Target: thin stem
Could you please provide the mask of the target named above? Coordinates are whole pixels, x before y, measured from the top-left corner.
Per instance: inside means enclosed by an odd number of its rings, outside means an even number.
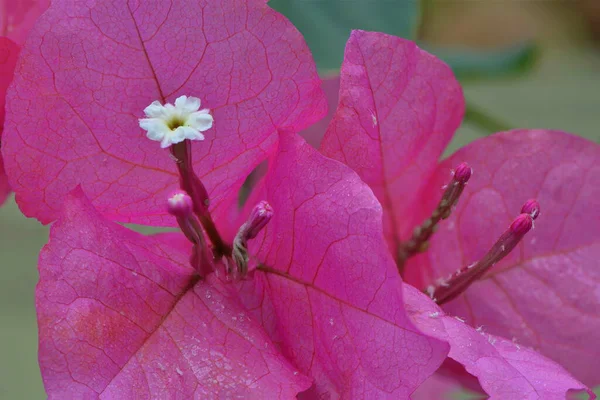
[[[230,256],[232,252],[232,248],[227,244],[223,241],[209,213],[207,217],[202,216],[198,216],[199,219],[208,237],[213,245],[213,251],[215,258],[219,259],[224,256]]]
[[[402,277],[404,272],[406,260],[418,253],[426,251],[429,245],[429,240],[436,231],[441,220],[445,220],[450,216],[453,209],[457,203],[472,173],[471,168],[465,163],[461,163],[453,173],[452,181],[446,186],[441,199],[436,208],[429,217],[420,225],[414,229],[411,238],[401,243],[398,247],[396,257],[396,263],[399,271]]]
[[[224,256],[230,256],[232,251],[231,247],[223,241],[219,233],[208,209],[209,200],[207,191],[202,183],[193,170],[192,159],[191,145],[187,139],[182,142],[171,146],[171,153],[176,161],[180,178],[180,186],[182,190],[186,191],[192,199],[194,206],[194,211],[213,246],[213,255],[217,260]]]

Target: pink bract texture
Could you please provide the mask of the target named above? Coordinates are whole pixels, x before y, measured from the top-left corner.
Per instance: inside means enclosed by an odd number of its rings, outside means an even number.
[[[321,150],[325,155],[341,161],[353,168],[372,189],[381,203],[385,212],[384,231],[391,248],[396,247],[403,236],[412,229],[411,221],[395,210],[409,209],[419,201],[418,190],[437,165],[437,161],[460,123],[465,107],[460,86],[447,66],[436,58],[418,48],[413,42],[382,34],[354,31],[348,41],[340,79],[339,105],[321,145]]]
[[[462,397],[457,397],[464,394],[464,388],[458,383],[450,378],[442,376],[437,373],[428,378],[412,395],[410,400],[454,400]],[[469,397],[469,400],[488,398],[482,394],[476,397]]]
[[[18,58],[20,47],[24,43],[26,38],[38,17],[42,13],[48,8],[50,2],[47,0],[0,0],[0,142],[1,144],[5,115],[5,99],[6,91],[13,78],[13,74]],[[10,186],[4,168],[2,155],[0,151],[0,205],[2,205],[10,192]]]
[[[508,257],[492,269],[485,278],[475,284],[462,296],[443,307],[447,312],[465,317],[472,326],[484,325],[490,333],[509,338],[515,337],[519,343],[530,346],[558,362],[589,386],[600,383],[600,360],[595,355],[600,349],[600,320],[597,315],[600,304],[600,294],[597,290],[600,280],[600,146],[578,137],[555,131],[526,130],[501,133],[466,146],[440,165],[422,197],[430,200],[448,177],[448,170],[460,160],[466,160],[475,172],[452,217],[444,224],[433,238],[430,250],[409,264],[411,281],[430,282],[480,258],[513,219],[527,198],[534,197],[540,202],[542,210],[534,228]],[[434,204],[425,204],[426,210],[431,210]]]
[[[485,332],[481,329],[477,331],[457,317],[448,316],[425,295],[409,285],[404,285],[404,295],[408,312],[414,322],[422,331],[447,342],[451,345],[449,357],[463,365],[467,371],[479,379],[479,383],[491,399],[501,400],[505,399],[564,400],[570,391],[586,391],[594,399],[593,391],[586,388],[584,384],[571,377],[563,367],[537,353],[531,349]]]
[[[187,0],[173,2],[115,1],[90,3],[56,0],[35,26],[22,52],[13,87],[9,92],[3,153],[7,172],[21,210],[45,223],[54,220],[66,194],[80,183],[98,210],[112,220],[170,226],[175,222],[166,212],[163,201],[177,185],[176,168],[169,155],[154,142],[147,140],[137,124],[143,109],[155,100],[172,102],[180,95],[200,97],[203,107],[210,108],[216,122],[203,142],[194,144],[195,170],[211,194],[213,215],[217,220],[222,204],[228,205],[250,171],[264,159],[275,145],[277,127],[299,131],[323,116],[327,106],[312,57],[301,35],[288,20],[268,7],[263,0],[242,2],[229,0],[219,2]]]
[[[9,38],[14,41],[17,45],[22,46],[34,24],[38,18],[50,5],[50,0],[0,0],[0,35]]]
[[[460,121],[464,108],[464,101],[457,82],[444,64],[406,40],[382,34],[357,31],[350,38],[341,72],[340,104],[321,145],[321,152],[352,167],[373,190],[383,205],[385,230],[391,253],[396,257],[399,241],[407,240],[416,226],[428,218],[442,196],[442,187],[451,180],[451,169],[465,161],[475,170],[456,209],[433,237],[429,251],[410,260],[405,271],[405,281],[420,289],[475,261],[485,253],[516,216],[527,199],[536,197],[543,207],[534,229],[516,249],[481,281],[476,283],[462,296],[445,306],[445,310],[464,318],[472,325],[484,325],[489,333],[517,340],[521,344],[530,346],[556,361],[588,385],[600,383],[600,361],[596,355],[600,341],[600,327],[596,313],[600,306],[599,282],[600,236],[600,146],[567,133],[543,130],[519,130],[497,134],[469,145],[441,164],[438,159]]]
[[[310,145],[316,148],[320,148],[320,144],[329,124],[335,113],[338,104],[339,98],[340,79],[338,75],[333,75],[335,76],[324,77],[321,85],[326,97],[328,105],[328,112],[326,116],[309,127],[303,130],[300,134]]]
[[[241,285],[244,302],[280,346],[283,352],[301,371],[315,378],[315,386],[308,395],[350,399],[359,398],[407,398],[417,386],[436,370],[447,354],[447,346],[420,333],[408,319],[402,307],[401,282],[382,236],[381,207],[370,189],[346,166],[323,156],[296,135],[283,132],[279,150],[271,164],[263,185],[253,197],[266,199],[276,212],[264,231],[249,246],[263,269],[256,271],[254,280]]]
[[[311,380],[299,373],[280,354],[260,326],[251,320],[230,286],[226,286],[216,279],[198,282],[187,262],[188,255],[153,238],[143,236],[107,220],[96,212],[79,189],[67,198],[62,216],[52,228],[49,243],[41,252],[39,268],[40,276],[36,299],[40,337],[39,360],[46,389],[50,399],[83,398],[87,399],[162,398],[268,398],[291,399],[311,385]]]
[[[19,51],[18,45],[8,38],[4,37],[0,37],[0,145],[1,147],[5,113],[5,99],[6,91],[12,80],[15,67],[17,62]],[[0,205],[2,205],[10,192],[10,188],[6,174],[5,175],[3,160],[1,152],[0,153]]]

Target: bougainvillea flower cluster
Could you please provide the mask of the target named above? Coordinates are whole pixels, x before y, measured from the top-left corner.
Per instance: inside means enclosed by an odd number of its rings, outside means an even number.
[[[327,102],[310,53],[297,29],[262,1],[99,2],[92,5],[56,0],[38,22],[23,49],[7,99],[7,117],[2,149],[9,178],[22,212],[52,226],[49,242],[41,252],[36,300],[40,333],[39,360],[49,398],[296,398],[407,398],[449,358],[464,368],[493,399],[564,398],[568,390],[584,390],[595,379],[592,356],[572,358],[566,349],[593,346],[595,321],[546,332],[549,312],[563,324],[599,303],[596,295],[562,291],[574,284],[587,285],[599,234],[584,221],[597,214],[598,146],[560,132],[518,131],[499,134],[472,144],[440,164],[437,160],[461,121],[464,105],[461,90],[447,66],[407,41],[378,33],[354,32],[349,39],[340,78],[339,103],[318,152],[297,134],[327,114]],[[269,168],[240,210],[237,196],[247,176],[266,159]],[[119,222],[178,227],[180,231],[146,237],[121,226]],[[546,272],[544,283],[523,287],[524,274]],[[541,341],[527,341],[530,328]]]
[[[12,80],[14,70],[18,59],[19,51],[38,16],[46,10],[49,5],[49,0],[29,1],[24,2],[11,0],[0,0],[0,146],[1,144],[4,121],[5,97],[7,89]],[[2,156],[0,152],[0,207],[10,192],[10,187],[4,169]]]
[[[480,260],[507,228],[529,198],[535,197],[543,210],[533,229],[510,254],[460,297],[444,306],[445,310],[464,319],[472,325],[532,347],[566,367],[578,378],[591,385],[599,383],[598,360],[589,346],[600,341],[600,326],[594,315],[600,303],[596,288],[599,276],[600,210],[598,189],[600,146],[567,133],[547,130],[518,130],[500,133],[468,145],[440,163],[438,159],[457,127],[464,109],[464,102],[457,83],[443,64],[405,40],[381,35],[356,32],[349,40],[340,79],[339,105],[321,145],[322,152],[349,165],[368,183],[384,207],[384,226],[388,243],[406,282],[423,289]],[[431,218],[450,179],[450,171],[465,160],[474,172],[449,219],[440,224],[428,244],[428,250],[406,261],[402,260],[402,247],[411,237],[415,228]]]

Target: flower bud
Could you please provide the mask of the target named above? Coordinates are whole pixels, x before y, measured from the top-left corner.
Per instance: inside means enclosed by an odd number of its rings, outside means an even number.
[[[534,199],[529,199],[523,206],[521,210],[521,213],[529,214],[534,220],[539,216],[540,212],[540,206],[538,202]]]
[[[167,204],[167,208],[169,213],[177,217],[187,217],[191,215],[193,211],[193,203],[191,197],[184,191],[178,190],[171,195],[168,199]]]
[[[473,172],[472,168],[467,164],[468,163],[463,162],[455,169],[454,174],[454,179],[459,182],[463,184],[466,184],[470,178]]]
[[[518,216],[512,223],[510,226],[510,230],[515,234],[521,236],[525,235],[526,233],[530,231],[533,226],[533,218],[530,214],[524,213]]]
[[[248,270],[248,258],[249,260],[247,245],[248,240],[255,238],[262,229],[270,220],[274,213],[272,207],[265,201],[260,201],[253,209],[248,219],[240,228],[233,241],[232,257],[237,269],[232,276],[235,278],[243,278],[246,274]]]
[[[272,208],[269,203],[265,201],[261,201],[255,206],[250,215],[246,224],[245,240],[254,239],[258,234],[270,220],[274,213]]]
[[[533,216],[527,213],[523,213],[516,217],[510,226],[499,238],[487,253],[479,260],[467,267],[461,269],[452,274],[446,279],[439,282],[427,289],[428,294],[439,304],[443,304],[455,298],[462,293],[474,282],[478,280],[492,267],[507,256],[533,227]],[[536,208],[527,209],[532,211],[539,210],[539,204]]]

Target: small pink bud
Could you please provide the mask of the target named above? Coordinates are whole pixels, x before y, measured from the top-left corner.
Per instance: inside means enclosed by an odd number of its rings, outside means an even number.
[[[539,216],[540,212],[540,206],[538,202],[534,199],[529,199],[523,206],[521,210],[521,213],[529,214],[534,220]]]
[[[265,225],[269,222],[272,217],[274,213],[272,208],[269,203],[265,201],[261,201],[255,206],[250,215],[247,222],[247,228],[245,238],[246,240],[255,238]]]
[[[184,191],[179,190],[175,192],[168,198],[167,205],[168,212],[172,215],[179,217],[187,217],[191,215],[193,211],[193,203],[191,197]]]
[[[443,304],[453,299],[462,293],[475,281],[481,278],[485,273],[497,263],[507,256],[533,227],[533,216],[527,213],[522,213],[513,221],[509,228],[500,237],[488,252],[479,260],[465,268],[459,270],[446,279],[438,282],[433,287],[433,292],[431,295],[438,304]]]
[[[467,164],[468,163],[462,162],[455,170],[454,175],[454,179],[459,182],[463,184],[467,183],[471,176],[473,172],[472,168]]]
[[[518,216],[512,223],[510,226],[510,230],[514,233],[520,236],[525,235],[533,226],[533,218],[530,214],[524,213]]]

